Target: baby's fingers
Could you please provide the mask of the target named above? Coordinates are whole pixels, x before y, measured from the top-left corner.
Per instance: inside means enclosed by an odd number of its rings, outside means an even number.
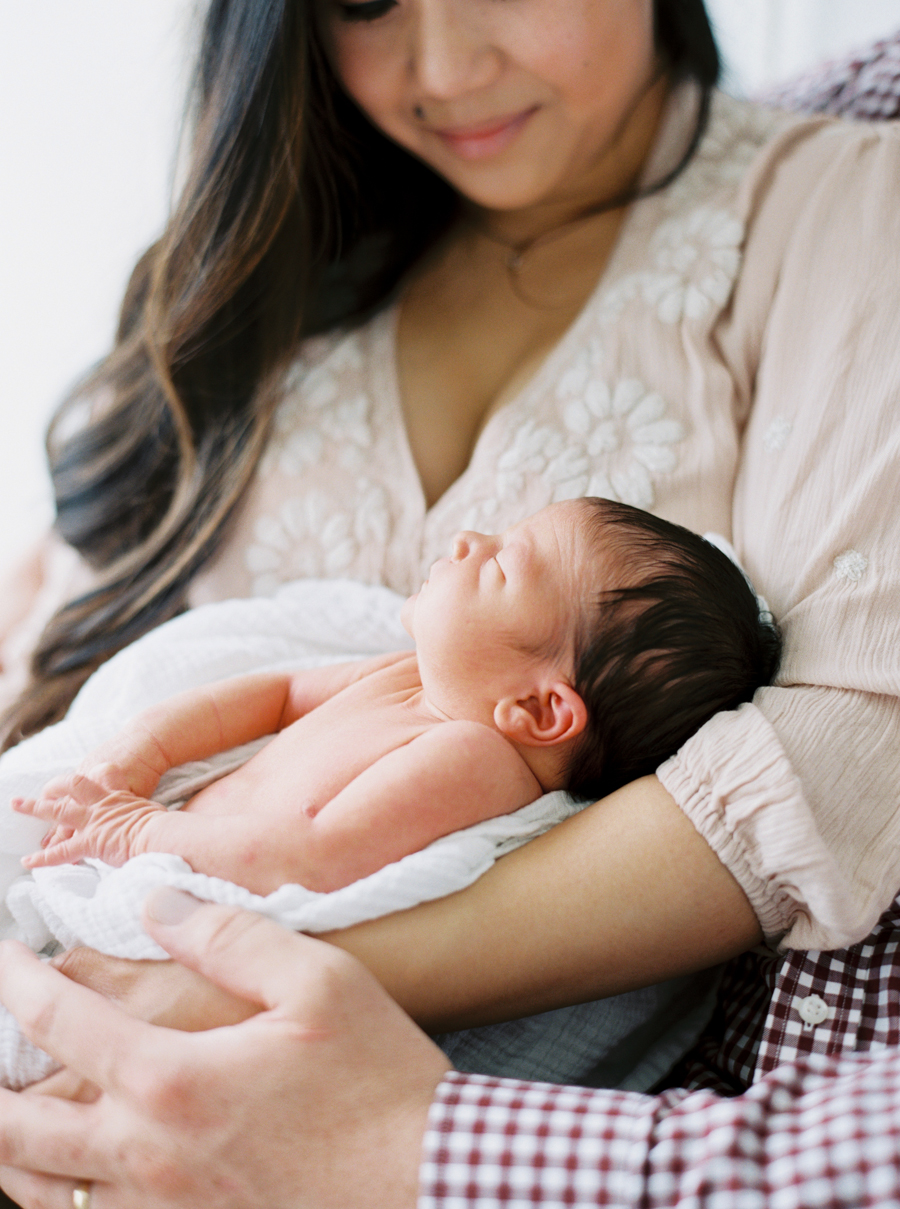
[[[70,838],[74,833],[73,827],[60,826],[56,826],[47,831],[41,841],[40,848],[46,848],[51,845]]]
[[[27,799],[19,797],[13,797],[10,802],[11,809],[15,812],[35,817],[44,817],[37,812],[38,799]]]
[[[76,862],[86,855],[90,854],[84,838],[77,834],[71,838],[50,844],[43,849],[22,858],[22,866],[27,869],[32,869]]]
[[[30,815],[71,831],[83,826],[91,816],[91,807],[81,803],[70,797],[50,798],[41,797],[37,799],[14,798],[11,802],[12,809],[19,813]]]
[[[69,787],[74,775],[70,772],[55,776],[44,784],[40,791],[40,798],[54,798],[66,795],[69,791]]]

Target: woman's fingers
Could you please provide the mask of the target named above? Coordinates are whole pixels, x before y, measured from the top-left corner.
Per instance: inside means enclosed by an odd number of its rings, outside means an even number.
[[[237,1023],[258,1012],[261,1007],[229,993],[194,970],[172,961],[136,961],[113,958],[84,947],[75,947],[53,959],[54,966],[71,979],[100,993],[117,1004],[130,1015],[152,1023],[185,1031],[200,1031]]]
[[[169,1062],[178,1054],[182,1035],[176,1032],[163,1032],[131,1017],[96,993],[71,981],[36,957],[24,946],[13,940],[0,943],[0,999],[14,1015],[31,1041],[50,1054],[60,1063],[108,1092],[132,1092],[134,1084],[133,1072],[140,1074],[153,1066],[154,1054],[164,1052]]]

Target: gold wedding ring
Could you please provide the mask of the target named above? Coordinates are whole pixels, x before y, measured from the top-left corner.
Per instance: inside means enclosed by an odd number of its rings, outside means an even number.
[[[75,1187],[73,1191],[73,1209],[91,1209],[91,1189],[92,1185],[90,1181],[80,1181]]]

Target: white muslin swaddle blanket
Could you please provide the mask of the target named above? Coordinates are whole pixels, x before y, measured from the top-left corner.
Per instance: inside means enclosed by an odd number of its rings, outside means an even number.
[[[11,812],[7,803],[15,796],[33,797],[49,778],[71,770],[92,748],[119,730],[126,718],[173,694],[222,678],[256,671],[317,666],[411,647],[411,641],[398,620],[402,598],[384,588],[331,580],[290,584],[273,597],[230,601],[198,607],[156,629],[109,661],[86,683],[63,721],[18,745],[0,759],[0,887],[6,899],[1,922],[3,935],[19,937],[39,952],[81,944],[115,956],[146,960],[168,956],[144,932],[139,919],[143,900],[156,885],[175,886],[203,899],[257,911],[290,928],[312,933],[345,927],[460,890],[480,877],[497,859],[576,812],[582,806],[562,792],[549,794],[512,814],[491,819],[445,837],[351,885],[326,894],[290,884],[263,898],[229,882],[194,872],[179,856],[147,853],[117,869],[95,860],[37,870],[23,877],[19,858],[38,847],[45,824]],[[439,1040],[458,1069],[552,1081],[646,1089],[665,1073],[697,1036],[711,1009],[716,976],[708,974],[679,979],[615,997],[503,1024],[440,1036]],[[11,1015],[0,1009],[0,1080],[7,1087],[21,1088],[54,1070],[54,1062],[25,1039]],[[184,800],[206,783],[242,764],[260,745],[256,743],[168,773],[155,796],[167,804]]]

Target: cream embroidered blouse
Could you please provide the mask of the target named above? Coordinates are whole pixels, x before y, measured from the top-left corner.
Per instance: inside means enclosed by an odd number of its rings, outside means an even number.
[[[726,533],[785,630],[785,658],[777,684],[734,713],[719,714],[658,771],[663,782],[750,897],[765,932],[803,949],[837,947],[863,938],[900,885],[900,267],[900,130],[787,117],[718,95],[700,152],[673,185],[633,206],[608,267],[583,312],[528,385],[487,421],[466,471],[428,511],[403,426],[396,374],[394,307],[360,330],[309,340],[287,380],[274,434],[240,521],[219,560],[194,584],[192,603],[271,592],[298,576],[350,577],[412,593],[460,527],[497,531],[555,500],[592,493],[632,503],[696,529]],[[676,157],[692,122],[693,96],[683,89],[673,99],[647,175]]]

